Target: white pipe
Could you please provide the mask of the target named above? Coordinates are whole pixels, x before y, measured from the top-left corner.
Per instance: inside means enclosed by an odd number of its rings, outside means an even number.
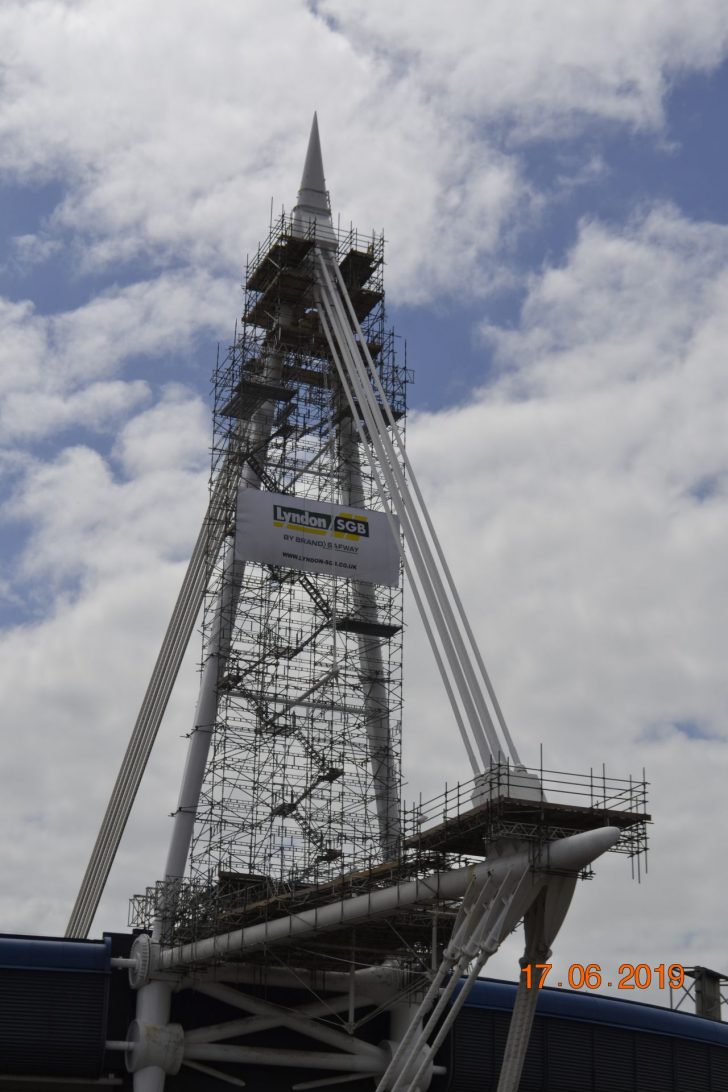
[[[338,1075],[330,1078],[325,1078],[311,1081],[301,1082],[292,1085],[293,1092],[303,1092],[303,1090],[308,1090],[341,1085],[358,1081],[363,1079],[359,1073],[347,1076],[342,1076]]]
[[[462,739],[473,771],[476,776],[481,772],[481,767],[476,760],[460,710],[457,704],[449,677],[438,646],[418,584],[408,560],[405,555],[404,566],[418,611],[422,619],[428,640],[433,651],[440,674]],[[320,313],[322,324],[353,418],[357,417],[357,411],[354,395],[349,388],[349,378],[340,357],[334,336],[333,329],[330,325],[324,308]],[[369,443],[364,443],[364,449],[383,502],[386,504],[387,493],[380,474],[380,470],[369,448]],[[408,540],[413,561],[415,563],[418,556],[417,542]]]
[[[359,344],[355,340],[342,308],[342,297],[346,298],[352,310],[345,287],[338,293],[331,282],[326,256],[319,252],[321,269],[329,299],[324,298],[336,313],[340,339],[347,349],[351,365],[350,374],[356,378],[363,410],[366,402],[373,421],[367,421],[372,441],[377,443],[376,434],[388,458],[381,463],[384,473],[393,477],[396,485],[389,490],[402,520],[405,509],[414,526],[407,537],[409,547],[415,542],[424,552],[427,584],[432,590],[433,601],[437,603],[446,630],[452,640],[458,675],[462,677],[467,689],[462,689],[462,696],[472,717],[477,706],[477,721],[488,742],[489,754],[483,756],[486,765],[503,751],[490,715],[485,703],[448,597],[429,547],[419,515],[399,464],[397,455],[384,427],[383,411],[376,399],[362,362]],[[380,383],[379,388],[384,405],[389,406]],[[377,382],[376,370],[372,362],[371,367]],[[367,352],[365,340],[361,351]],[[451,659],[452,670],[456,669]]]
[[[264,968],[256,964],[237,963],[200,970],[178,982],[176,989],[195,989],[201,984],[211,982],[231,982],[256,986],[301,987],[315,993],[329,990],[348,994],[351,978],[351,972],[325,970],[319,971],[308,968],[282,967],[268,965]],[[399,994],[408,992],[421,982],[421,976],[406,972],[397,964],[386,963],[374,966],[362,967],[354,972],[357,994],[366,999],[365,1003],[384,1003]],[[333,1003],[332,998],[319,1003],[324,1005]]]
[[[397,457],[382,425],[382,414],[362,367],[357,345],[341,316],[341,304],[336,293],[322,291],[321,298],[327,318],[331,325],[338,345],[349,359],[348,378],[354,388],[369,434],[369,441],[377,452],[380,464],[371,463],[374,476],[378,481],[380,471],[384,475],[389,495],[400,519],[409,550],[442,643],[452,673],[459,691],[484,766],[488,766],[499,752],[500,747],[491,722],[489,728],[476,710],[479,692],[471,692],[466,678],[467,666],[458,650],[463,641],[453,628],[448,614],[449,606],[442,593],[438,595],[436,582],[439,578],[427,543],[397,462]],[[321,266],[325,279],[328,275],[323,262]],[[341,368],[340,362],[336,360],[337,368]]]
[[[361,1075],[355,1074],[343,1077],[339,1075],[331,1078],[325,1078],[311,1081],[301,1082],[292,1085],[293,1092],[305,1092],[303,1091],[352,1083],[363,1079]],[[445,1075],[447,1072],[447,1068],[443,1066],[432,1066],[432,1075]]]
[[[154,970],[164,972],[192,964],[220,960],[237,953],[258,950],[267,946],[386,914],[401,907],[420,903],[461,898],[474,875],[482,883],[490,875],[500,880],[510,869],[577,872],[614,845],[619,837],[619,829],[612,827],[604,827],[547,843],[537,852],[508,855],[455,871],[434,874],[270,921],[161,951]]]
[[[242,1088],[246,1087],[246,1082],[214,1068],[200,1063],[187,1060],[182,1063],[194,1070],[213,1077],[220,1082],[229,1084],[235,1087]]]
[[[171,988],[169,982],[157,981],[150,981],[138,991],[136,1002],[136,1022],[142,1026],[148,1025],[160,1027],[165,1027],[169,1022],[171,1003]],[[165,1071],[160,1065],[147,1065],[133,1073],[133,1084],[134,1092],[163,1092],[165,1083]],[[132,1042],[126,1057],[127,1069],[130,1069],[130,1064],[133,1053],[138,1044]]]
[[[387,1063],[387,1054],[379,1049],[377,1058],[350,1054],[289,1049],[241,1046],[222,1044],[195,1044],[185,1048],[185,1059],[238,1063],[253,1065],[291,1067],[329,1070],[345,1072],[354,1072],[372,1076],[383,1071]]]
[[[409,478],[409,482],[422,511],[448,585],[472,649],[474,653],[505,740],[515,765],[522,764],[504,717],[480,651],[479,645],[476,641],[448,564],[440,543],[404,445],[399,429],[395,421],[356,314],[350,298],[340,269],[336,263],[332,263],[342,296],[347,306],[354,329],[358,335],[364,356],[368,364],[371,380],[381,399],[383,408],[387,418]]]
[[[185,1042],[212,1042],[255,1033],[276,1027],[280,1024],[277,1015],[269,1016],[250,1016],[236,1020],[231,1020],[204,1027],[197,1027],[185,1033]],[[342,995],[327,1001],[318,1001],[296,1007],[294,1011],[297,1016],[312,1018],[324,1017],[348,1010],[349,1004],[349,995]]]
[[[320,1041],[343,1051],[378,1059],[381,1053],[379,1049],[354,1037],[291,1012],[279,1006],[221,984],[210,984],[199,988],[199,992],[229,1005],[259,1016],[274,1017],[278,1026],[286,1027],[300,1034]],[[186,1037],[186,1045],[193,1045],[193,1042],[212,1041]]]

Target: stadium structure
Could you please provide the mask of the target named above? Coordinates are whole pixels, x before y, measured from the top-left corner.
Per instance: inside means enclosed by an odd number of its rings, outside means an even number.
[[[229,351],[214,369],[212,467],[209,506],[64,937],[0,936],[0,1090],[124,1087],[139,1092],[240,1088],[482,1092],[715,1092],[728,1090],[728,1029],[720,1020],[722,976],[692,968],[698,1016],[572,991],[540,989],[533,972],[547,961],[580,879],[604,852],[623,853],[638,870],[647,847],[646,780],[526,768],[509,730],[405,449],[408,373],[386,321],[383,286],[384,238],[334,227],[314,117],[297,203],[276,221],[247,267],[243,313]],[[129,933],[87,937],[186,648],[201,616],[204,637],[200,688],[166,863],[159,879],[131,900]],[[402,591],[405,581],[433,652],[454,737],[459,736],[473,776],[430,800],[402,801]],[[515,984],[483,979],[487,959],[522,925],[525,946]]]

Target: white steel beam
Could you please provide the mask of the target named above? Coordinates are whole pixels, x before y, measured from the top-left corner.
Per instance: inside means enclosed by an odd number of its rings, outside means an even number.
[[[433,625],[439,628],[437,617],[431,621],[423,599],[424,587],[422,591],[413,573],[409,558],[404,556],[404,568],[431,647],[462,739],[474,774],[481,772],[483,762],[487,764],[488,749],[480,739],[476,739],[476,744],[481,753],[482,762],[478,762],[465,725],[441,651],[434,634]],[[358,417],[357,399],[362,407],[365,401],[352,386],[339,350],[339,342],[334,333],[335,318],[331,320],[325,304],[320,312],[322,325],[353,419]],[[391,483],[383,481],[384,469],[380,470],[370,448],[368,440],[364,437],[364,448],[374,479],[377,483],[381,498],[386,507]],[[370,419],[366,422],[377,455],[381,457],[383,449],[376,433],[376,424],[371,424]],[[409,538],[408,542],[413,565],[421,567],[421,559],[416,539]],[[476,724],[471,721],[471,729],[475,735]],[[406,534],[406,516],[403,520],[403,528]],[[397,530],[393,525],[393,533],[397,539]],[[445,646],[445,653],[451,658]],[[361,409],[366,416],[367,410]]]
[[[277,1067],[291,1067],[363,1074],[373,1076],[384,1071],[388,1058],[384,1050],[379,1050],[377,1058],[362,1055],[289,1049],[256,1047],[222,1044],[194,1044],[185,1048],[185,1059],[237,1063]]]
[[[358,424],[360,412],[366,424],[366,430],[358,425],[375,480],[399,517],[414,569],[419,581],[476,744],[479,749],[483,766],[499,761],[506,751],[498,738],[462,634],[438,569],[416,502],[399,465],[399,455],[388,435],[386,421],[362,361],[362,353],[367,352],[365,343],[356,340],[345,313],[340,292],[335,289],[329,269],[337,265],[330,255],[318,250],[320,315],[330,343],[340,379],[352,405],[352,413]],[[405,560],[405,566],[412,583],[412,571]],[[371,456],[370,447],[376,452],[377,460]]]
[[[199,987],[199,992],[229,1005],[258,1016],[270,1017],[275,1020],[277,1026],[285,1027],[298,1033],[317,1040],[344,1052],[362,1055],[378,1060],[382,1052],[376,1047],[342,1031],[323,1025],[283,1007],[241,992],[223,984],[210,984]],[[197,1029],[194,1038],[190,1034],[185,1037],[186,1048],[200,1042],[210,1042],[235,1036],[238,1032],[234,1030],[224,1035],[220,1034],[222,1025],[218,1025],[214,1038],[201,1038],[199,1032],[206,1029]]]
[[[615,844],[620,836],[618,828],[604,827],[547,843],[536,852],[508,855],[455,871],[438,873],[367,893],[188,944],[164,949],[158,954],[155,972],[173,971],[196,964],[213,962],[298,938],[387,914],[401,907],[441,900],[455,900],[461,898],[473,876],[484,882],[487,877],[502,878],[508,871],[530,869],[537,885],[537,873],[552,871],[578,872]]]

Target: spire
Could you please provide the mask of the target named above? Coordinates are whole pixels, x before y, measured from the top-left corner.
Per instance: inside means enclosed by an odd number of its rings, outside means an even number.
[[[293,234],[304,235],[314,231],[318,242],[335,243],[328,192],[326,188],[318,126],[317,114],[314,113],[303,172],[296,204],[293,210]]]

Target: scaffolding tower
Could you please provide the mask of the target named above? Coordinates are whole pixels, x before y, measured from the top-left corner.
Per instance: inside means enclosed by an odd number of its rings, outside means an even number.
[[[423,1092],[441,1069],[433,1060],[484,965],[521,920],[525,927],[522,966],[545,961],[570,905],[578,879],[604,851],[623,852],[638,862],[646,849],[646,782],[528,769],[519,757],[403,444],[408,375],[386,323],[382,279],[384,239],[334,229],[315,117],[297,203],[290,216],[282,215],[246,269],[244,313],[232,346],[213,373],[214,435],[209,509],[68,927],[72,937],[88,929],[197,611],[204,601],[200,690],[163,878],[131,903],[131,923],[141,930],[124,965],[137,992],[136,1015],[123,1045],[136,1092],[161,1092],[183,1064],[239,1086],[235,1065],[319,1070],[319,1077],[296,1088],[319,1087],[367,1076],[381,1092]],[[403,575],[423,625],[474,777],[433,800],[406,807],[401,800],[401,660]],[[521,977],[497,1092],[517,1092],[537,996]],[[191,988],[231,1009],[227,1021],[188,1031],[171,1018],[173,992]],[[239,1041],[260,1030],[259,1020],[304,1034],[334,1051],[274,1049]],[[315,994],[292,1013],[249,992],[276,982]],[[376,1045],[358,1036],[374,1003],[390,1017],[390,1041]],[[388,564],[366,571],[354,558],[378,525]],[[333,1011],[347,1014],[343,1032],[327,1024]],[[274,527],[275,549],[259,543]],[[233,1067],[233,1072],[210,1069],[209,1061]]]
[[[230,633],[219,666],[217,719],[198,814],[191,857],[191,881],[213,888],[222,880],[226,892],[237,886],[317,883],[382,860],[382,852],[396,854],[400,776],[402,587],[367,584],[337,576],[248,561],[226,564],[223,550],[207,592],[204,631],[208,644],[219,599],[227,603],[223,625]],[[243,320],[234,344],[214,373],[213,495],[219,476],[246,468],[250,484],[276,494],[381,511],[376,485],[360,456],[357,437],[314,308],[314,224],[302,239],[289,217],[281,216],[247,268]],[[395,357],[393,332],[386,329],[382,281],[383,237],[365,238],[353,230],[336,236],[336,258],[354,303],[388,400],[403,427],[408,371]],[[383,837],[376,806],[383,789],[393,796],[395,808]],[[368,746],[374,721],[389,753],[383,763],[371,758]],[[235,523],[234,494],[228,489],[228,505],[210,515],[227,530]],[[378,785],[385,773],[393,784]]]

